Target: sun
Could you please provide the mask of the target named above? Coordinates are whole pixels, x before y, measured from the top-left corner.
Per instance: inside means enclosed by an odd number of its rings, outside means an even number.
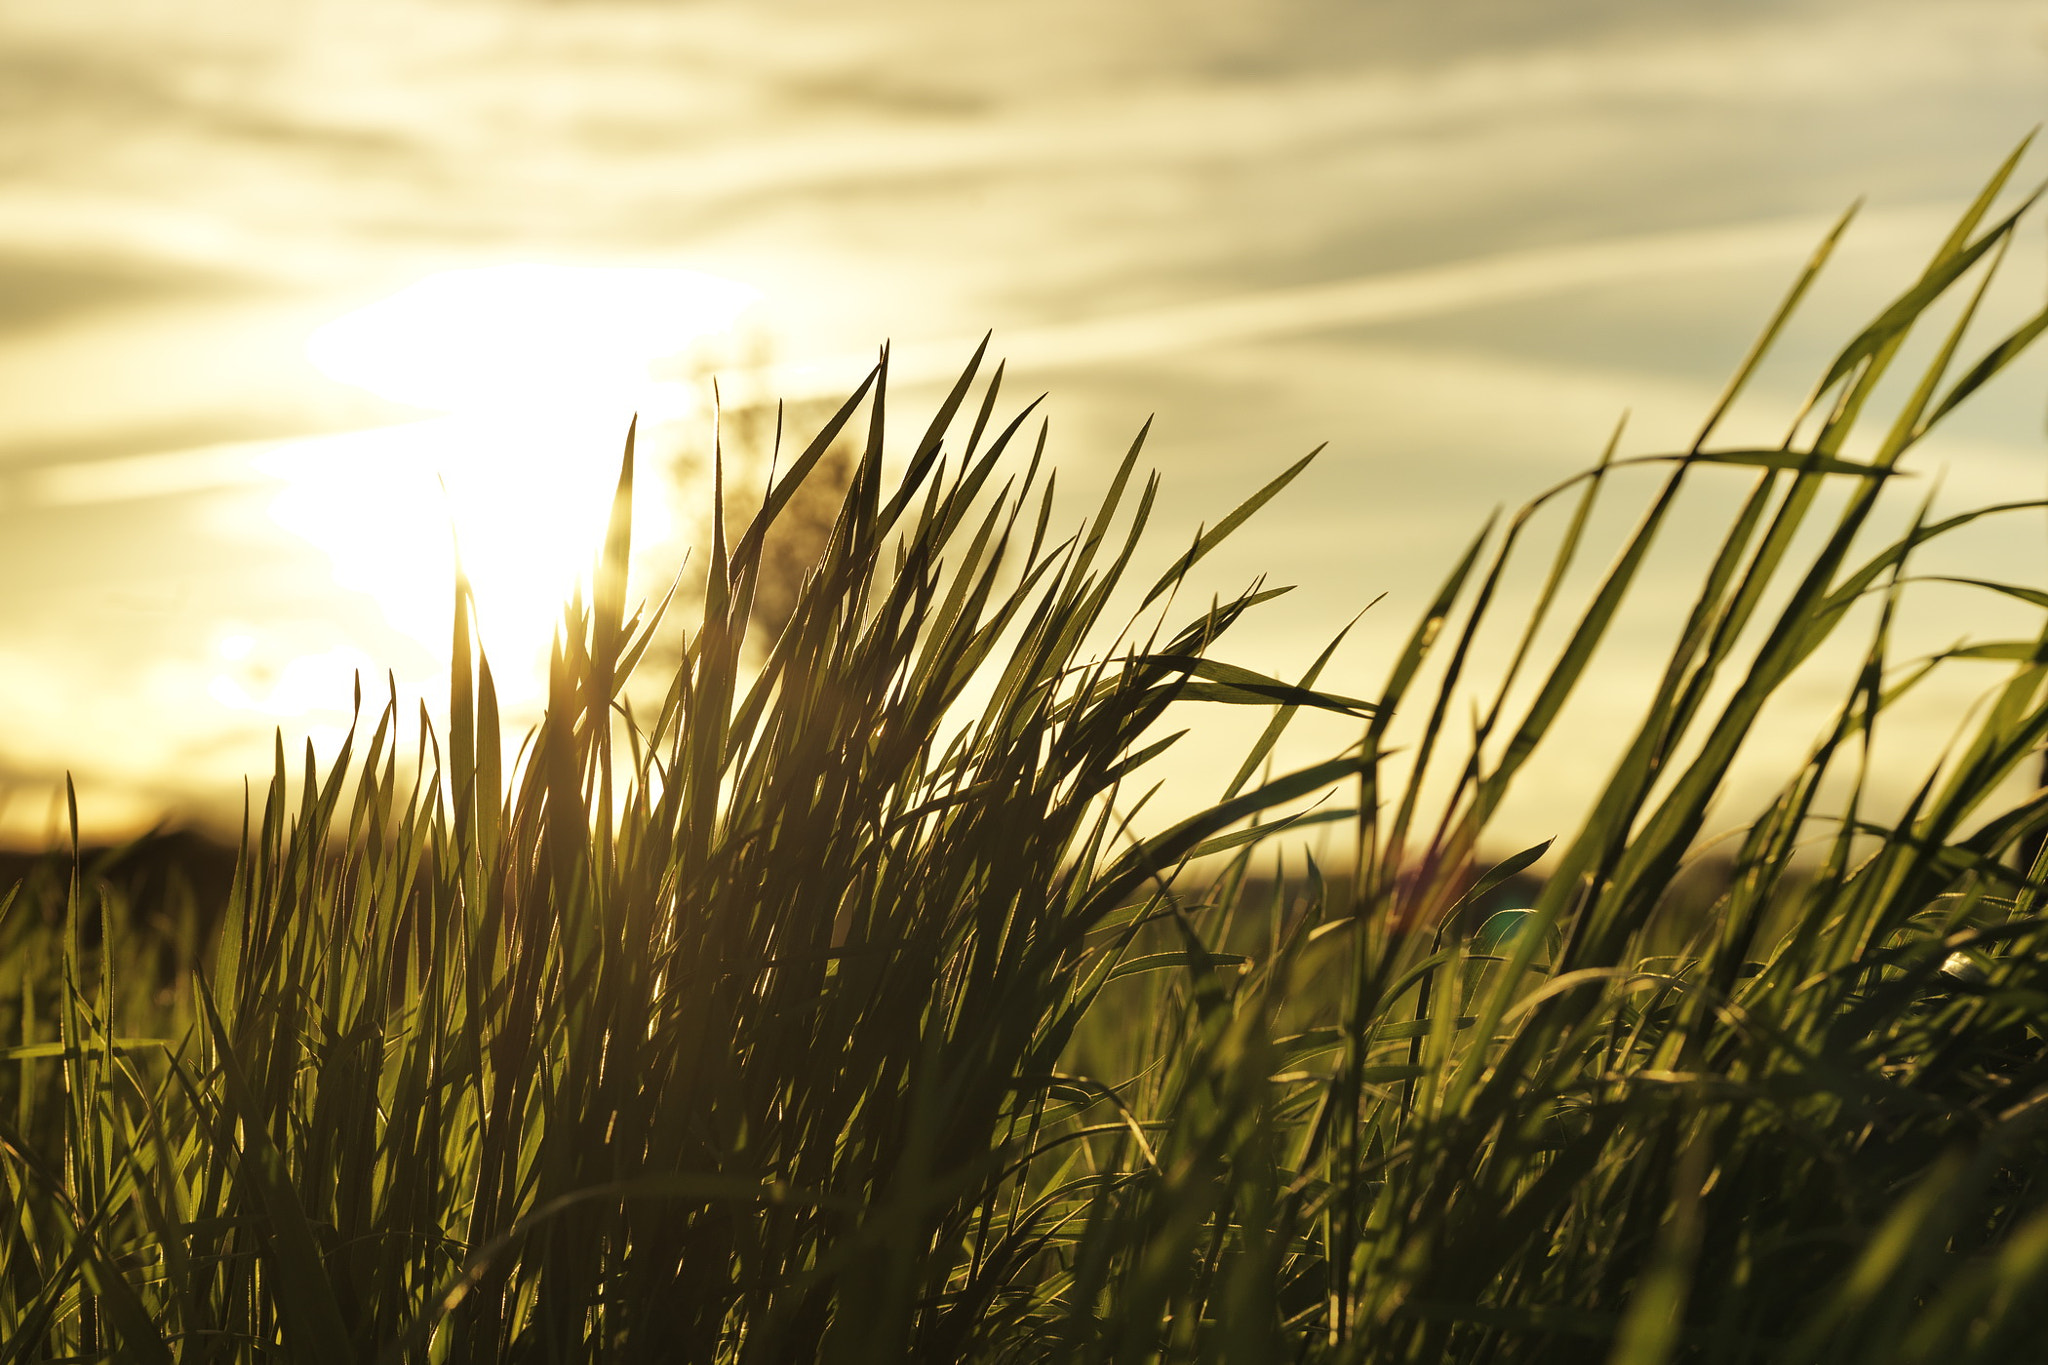
[[[655,367],[682,357],[704,340],[727,332],[761,294],[750,286],[702,272],[672,269],[518,263],[438,272],[317,329],[307,343],[308,356],[325,374],[397,402],[438,411],[487,417],[538,407],[557,410],[631,406],[660,386]]]
[[[258,467],[284,484],[269,509],[273,520],[326,552],[338,584],[372,598],[388,623],[446,664],[456,548],[475,591],[479,632],[508,703],[537,698],[543,688],[545,655],[564,602],[587,576],[601,539],[628,422],[636,412],[673,418],[690,410],[698,377],[731,342],[761,293],[736,281],[690,270],[523,263],[441,271],[318,328],[307,341],[307,356],[325,375],[438,415],[381,429],[289,443],[257,459]],[[636,487],[636,539],[659,544],[669,533],[667,500],[646,464]]]

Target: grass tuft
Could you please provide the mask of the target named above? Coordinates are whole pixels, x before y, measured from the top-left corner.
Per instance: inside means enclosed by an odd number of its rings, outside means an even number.
[[[901,463],[883,458],[888,357],[730,527],[721,453],[702,593],[637,607],[628,589],[633,436],[591,594],[568,606],[552,657],[547,714],[511,764],[466,582],[458,580],[447,725],[367,709],[332,762],[276,760],[224,894],[118,879],[74,847],[70,876],[26,878],[0,908],[0,1361],[1208,1361],[1999,1362],[2026,1353],[2048,1304],[2047,794],[2009,795],[2048,737],[2048,635],[1897,659],[1893,621],[1918,551],[2026,502],[1892,525],[1898,460],[2048,329],[2048,311],[1985,346],[1971,331],[2020,213],[1993,218],[2015,157],[1900,296],[1842,351],[1776,448],[1718,447],[1713,435],[1840,237],[1829,235],[1690,448],[1668,456],[1637,522],[1582,600],[1573,596],[1600,502],[1617,496],[1615,454],[1475,538],[1367,697],[1323,690],[1327,651],[1294,682],[1219,657],[1264,586],[1192,611],[1175,607],[1191,569],[1303,470],[1294,464],[1145,579],[1139,568],[1158,481],[1138,475],[1142,433],[1078,531],[1057,527],[1043,423],[1002,409],[979,351]],[[1593,806],[1555,841],[1503,857],[1490,826],[1588,678],[1661,533],[1727,480],[1741,492]],[[1760,712],[1844,630],[1868,624],[1831,720],[1703,892],[1683,875]],[[1991,660],[2010,671],[1898,817],[1874,819],[1869,746],[1886,712],[1933,671]],[[1265,706],[1273,715],[1215,804],[1159,829],[1140,822],[1149,773],[1195,703]],[[1302,707],[1355,719],[1360,740],[1325,762],[1272,776],[1269,757]],[[1329,871],[1282,836],[1342,824],[1356,857]],[[815,548],[794,585],[781,517],[802,514]],[[1947,320],[1917,372],[1893,373],[1938,309]],[[1947,579],[2037,608],[2048,600],[2023,584]],[[1538,522],[1559,524],[1547,563],[1524,567]],[[1502,618],[1508,583],[1541,584],[1521,616]],[[830,516],[804,490],[815,475],[845,488]],[[1452,716],[1480,688],[1469,733]]]

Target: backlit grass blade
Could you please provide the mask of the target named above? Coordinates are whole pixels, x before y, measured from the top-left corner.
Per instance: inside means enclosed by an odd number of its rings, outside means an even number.
[[[1189,570],[1288,485],[1320,455],[1324,447],[1319,446],[1273,479],[1197,539],[1180,561],[1149,590],[1141,605],[1152,602],[1180,581]]]
[[[275,1250],[274,1287],[285,1342],[294,1354],[309,1361],[341,1363],[352,1359],[349,1328],[333,1295],[314,1232],[293,1186],[287,1165],[271,1140],[265,1115],[245,1077],[206,980],[196,982],[202,1007],[216,1050],[229,1115],[223,1115],[224,1125],[239,1125],[240,1135],[236,1159],[259,1199],[265,1223],[259,1234]]]

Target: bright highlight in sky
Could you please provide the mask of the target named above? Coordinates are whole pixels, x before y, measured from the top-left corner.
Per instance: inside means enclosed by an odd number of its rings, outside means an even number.
[[[697,413],[702,376],[728,351],[742,313],[761,296],[745,284],[692,271],[518,264],[437,273],[318,329],[307,343],[308,357],[329,376],[397,401],[447,414],[395,427],[291,442],[258,457],[256,467],[285,483],[269,509],[274,520],[327,553],[337,583],[371,597],[388,623],[446,667],[456,546],[476,594],[478,630],[507,704],[536,703],[543,694],[546,654],[565,601],[588,576],[601,540],[629,419],[641,413],[643,438],[636,480],[635,542],[676,561],[660,451],[649,447],[647,418]],[[335,653],[280,679],[260,696],[229,677],[213,689],[222,704],[271,713],[345,710],[352,687],[352,656]],[[324,707],[312,703],[312,672],[321,672],[335,701]]]
[[[727,331],[760,294],[747,285],[703,273],[676,269],[587,267],[523,263],[443,271],[318,329],[308,341],[308,356],[325,374],[397,402],[440,411],[490,415],[509,409],[639,406],[664,377],[653,372],[665,361],[684,368],[694,346]]]

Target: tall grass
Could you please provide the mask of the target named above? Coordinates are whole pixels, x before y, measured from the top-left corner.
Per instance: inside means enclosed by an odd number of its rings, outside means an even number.
[[[1042,425],[1007,417],[977,355],[899,469],[883,460],[886,361],[792,461],[744,528],[715,521],[701,601],[657,705],[630,705],[626,685],[665,626],[628,596],[632,439],[599,571],[558,637],[546,717],[509,763],[493,687],[458,583],[450,708],[441,727],[373,705],[332,763],[277,755],[213,943],[195,945],[196,906],[166,974],[161,939],[81,862],[60,901],[16,893],[0,926],[10,1040],[0,1092],[0,1360],[543,1361],[2012,1361],[2038,1349],[2047,1285],[2044,796],[1996,802],[2048,736],[2048,636],[1965,649],[2013,669],[1957,750],[1892,821],[1869,815],[1868,739],[1887,708],[1948,658],[1894,660],[1892,616],[1915,551],[2005,507],[1880,530],[1900,456],[2048,327],[2048,311],[1986,348],[1964,337],[2018,217],[1992,217],[2009,161],[1913,283],[1832,365],[1779,447],[1724,448],[1715,430],[1835,244],[1831,235],[1584,600],[1569,589],[1620,463],[1611,457],[1472,544],[1365,702],[1318,690],[1324,659],[1292,683],[1219,661],[1215,646],[1271,589],[1169,614],[1188,572],[1303,469],[1297,463],[1149,575],[1137,570],[1156,481],[1137,478],[1142,436],[1079,531],[1056,526]],[[1693,484],[1724,478],[1745,489],[1610,775],[1569,836],[1496,862],[1488,827],[1548,737]],[[1674,880],[1762,707],[1873,597],[1882,608],[1832,724],[1741,840],[1708,914],[1679,910]],[[1179,713],[1198,701],[1272,710],[1223,802],[1160,830],[1133,813]],[[800,589],[758,613],[770,530],[836,442],[865,433],[846,494]],[[1355,717],[1360,741],[1324,763],[1261,780],[1288,720],[1304,707]],[[1316,822],[1350,830],[1351,864],[1263,874],[1267,841]],[[1911,330],[1956,295],[1946,334],[1891,412],[1871,412]],[[1509,659],[1468,732],[1452,713],[1491,649]],[[1531,910],[1484,915],[1548,851]],[[1562,522],[1547,566],[1520,560],[1542,518]],[[1495,619],[1515,581],[1541,583],[1534,605]],[[1851,458],[1851,432],[1876,425],[1874,454]]]

